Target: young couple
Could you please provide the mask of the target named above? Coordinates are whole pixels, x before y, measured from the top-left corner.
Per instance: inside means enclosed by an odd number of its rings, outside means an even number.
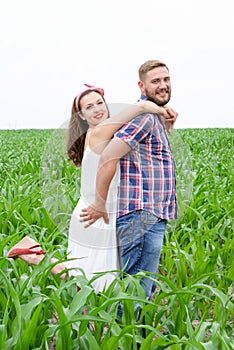
[[[139,69],[139,80],[138,85],[141,92],[141,98],[137,103],[122,111],[113,117],[109,118],[108,106],[105,101],[103,89],[87,85],[87,89],[78,94],[74,100],[68,132],[67,147],[68,158],[77,166],[82,165],[81,172],[81,196],[71,217],[68,241],[68,258],[75,258],[63,264],[56,264],[51,273],[62,273],[64,269],[69,269],[69,275],[78,275],[83,268],[87,278],[91,278],[95,272],[110,271],[125,267],[125,273],[134,274],[141,270],[157,273],[159,261],[167,220],[175,219],[177,215],[175,166],[166,131],[170,131],[176,121],[177,113],[167,105],[171,95],[171,85],[169,71],[165,63],[155,60],[144,62]],[[37,265],[44,257],[44,252],[39,245],[29,237],[25,237],[9,251],[8,257],[19,257],[29,263]],[[114,277],[113,273],[107,273],[93,282],[93,286],[97,292],[101,290],[112,281]],[[151,298],[153,283],[148,277],[143,284],[147,298]],[[67,276],[65,272],[61,277]]]

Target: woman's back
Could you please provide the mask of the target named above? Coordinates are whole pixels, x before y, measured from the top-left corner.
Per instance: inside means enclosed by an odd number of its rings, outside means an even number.
[[[93,277],[95,272],[101,272],[119,269],[116,234],[116,209],[117,195],[119,180],[119,168],[118,168],[110,186],[106,208],[109,216],[109,224],[106,224],[102,218],[98,219],[95,223],[87,228],[84,227],[86,223],[80,222],[80,212],[94,201],[96,185],[96,174],[100,156],[92,151],[88,145],[85,150],[82,162],[81,175],[81,196],[72,214],[69,228],[68,251],[68,258],[76,258],[66,263],[67,267],[73,269],[69,271],[71,275],[79,275],[81,268],[85,273],[86,277],[89,279]],[[105,285],[111,283],[114,278],[113,273],[109,273],[98,279],[92,284],[96,291],[101,291]]]
[[[83,200],[85,202],[89,205],[94,202],[95,198],[96,184],[96,177],[97,171],[100,155],[92,151],[89,146],[87,146],[84,155],[82,162],[81,173],[81,188],[80,192]],[[116,173],[111,183],[108,193],[106,208],[108,213],[113,213],[113,210],[116,214],[116,200],[118,192],[119,178],[119,168],[117,168]]]

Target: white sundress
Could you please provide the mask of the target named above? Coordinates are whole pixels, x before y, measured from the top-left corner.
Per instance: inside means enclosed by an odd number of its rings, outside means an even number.
[[[82,269],[88,279],[92,278],[96,272],[101,272],[115,270],[119,269],[116,233],[116,207],[119,179],[119,166],[110,185],[106,206],[109,218],[109,224],[105,224],[103,218],[99,219],[88,228],[84,228],[85,223],[80,222],[80,214],[82,209],[94,202],[96,183],[96,175],[100,156],[92,151],[88,145],[84,153],[81,170],[81,196],[72,214],[70,222],[68,242],[68,258],[76,258],[76,260],[66,261],[66,267],[70,269],[69,274],[74,276],[82,274],[78,268]],[[104,287],[109,285],[115,277],[115,273],[108,273],[103,276],[95,280],[92,285],[96,292],[102,291]]]

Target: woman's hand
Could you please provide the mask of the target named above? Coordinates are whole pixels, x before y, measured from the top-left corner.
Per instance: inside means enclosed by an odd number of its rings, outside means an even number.
[[[167,119],[173,123],[174,124],[178,116],[178,114],[175,110],[170,107],[166,105],[167,106],[162,107],[168,112],[166,113],[170,116],[167,118],[165,119]]]
[[[165,125],[168,132],[170,132],[173,128],[175,123],[178,116],[178,114],[175,110],[170,107],[166,105],[162,107],[159,106],[155,103],[151,101],[145,100],[146,101],[141,101],[137,103],[142,106],[147,114],[147,112],[151,113],[158,114],[164,118],[165,120]]]

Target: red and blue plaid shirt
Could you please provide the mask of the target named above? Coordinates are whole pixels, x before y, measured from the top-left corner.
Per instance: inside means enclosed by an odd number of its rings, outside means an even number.
[[[168,220],[177,218],[176,185],[175,165],[166,133],[162,124],[157,115],[146,113],[137,117],[125,125],[114,135],[128,144],[131,148],[130,152],[120,159],[120,184],[117,211],[117,217],[121,216],[140,209],[151,212],[159,218]]]

